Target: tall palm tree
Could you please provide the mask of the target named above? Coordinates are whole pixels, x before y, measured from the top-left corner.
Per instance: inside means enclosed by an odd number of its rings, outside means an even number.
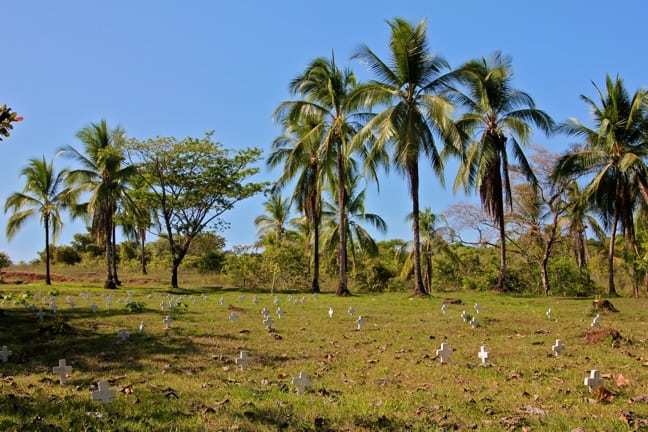
[[[453,73],[453,77],[464,89],[454,89],[453,97],[465,110],[457,121],[457,126],[469,137],[464,156],[455,181],[455,190],[462,186],[467,191],[478,189],[482,206],[498,228],[500,239],[500,265],[498,281],[495,290],[506,291],[505,277],[506,273],[505,205],[512,209],[509,151],[515,160],[518,170],[531,184],[536,185],[537,181],[529,163],[523,151],[523,147],[528,144],[533,125],[548,134],[554,130],[554,123],[550,116],[541,110],[537,109],[531,95],[512,87],[513,74],[511,60],[498,52],[488,59],[484,58],[469,61],[460,67]]]
[[[291,204],[290,200],[274,192],[270,196],[264,203],[264,214],[257,216],[254,220],[254,224],[258,229],[257,234],[261,242],[269,242],[280,246],[287,234],[286,227],[290,213]]]
[[[306,243],[309,247],[312,239],[312,258],[313,272],[311,286],[311,291],[315,293],[320,292],[319,281],[320,270],[319,251],[321,208],[321,197],[325,176],[324,168],[332,165],[332,161],[320,160],[324,157],[331,156],[332,152],[320,154],[320,144],[322,140],[321,128],[317,128],[319,121],[310,121],[289,122],[284,122],[284,134],[273,142],[272,151],[267,160],[268,166],[273,167],[282,166],[282,172],[275,184],[276,188],[280,190],[294,178],[294,191],[291,198],[296,204],[297,210],[303,213],[306,219],[304,226],[308,228]]]
[[[590,108],[593,117],[594,127],[590,128],[576,119],[570,119],[560,126],[559,130],[569,135],[584,139],[582,144],[560,158],[557,162],[553,175],[555,179],[588,175],[592,176],[583,193],[598,211],[606,228],[610,229],[611,235],[608,253],[608,289],[610,297],[617,295],[614,279],[614,253],[616,233],[620,222],[625,240],[631,245],[635,243],[633,214],[641,191],[645,191],[648,183],[648,167],[645,162],[648,152],[648,91],[640,89],[631,97],[620,78],[613,79],[608,75],[606,79],[605,92],[594,85],[598,94],[598,102],[584,95],[580,97]]]
[[[106,278],[103,287],[111,289],[116,288],[113,265],[114,259],[114,217],[118,203],[126,194],[128,187],[128,182],[133,176],[135,172],[135,167],[124,163],[125,157],[121,148],[125,135],[124,131],[119,127],[109,129],[104,119],[97,123],[91,123],[79,131],[76,136],[84,146],[84,153],[71,146],[67,146],[61,149],[61,153],[75,160],[80,164],[81,168],[69,171],[68,182],[75,186],[78,191],[89,193],[89,201],[79,205],[77,214],[90,220],[92,233],[97,242],[105,248],[105,256]]]
[[[322,137],[319,148],[320,160],[326,160],[335,157],[335,169],[326,168],[340,185],[346,185],[345,175],[351,154],[349,143],[361,126],[363,118],[358,101],[351,96],[358,86],[354,73],[348,68],[342,70],[336,64],[333,55],[331,59],[320,57],[311,62],[303,73],[291,82],[290,87],[292,95],[300,95],[303,99],[284,102],[276,109],[275,117],[281,121],[287,121],[291,123],[304,122],[312,126],[312,132]],[[342,231],[338,248],[338,261],[343,264],[339,266],[339,280],[336,295],[349,295],[347,280],[347,270],[344,263],[347,263],[346,232]],[[344,186],[338,189],[338,225],[346,226],[346,202],[348,198]]]
[[[322,210],[323,230],[322,238],[323,248],[330,256],[343,237],[347,242],[347,247],[351,252],[351,260],[355,268],[355,254],[360,251],[374,257],[378,252],[378,245],[365,227],[369,225],[379,232],[384,234],[387,230],[387,224],[379,215],[366,212],[365,203],[365,189],[359,190],[359,176],[348,172],[346,177],[347,181],[346,189],[348,198],[346,202],[347,208],[345,212],[348,216],[345,225],[340,226],[334,216],[340,213],[336,201],[324,201]],[[337,184],[328,191],[333,196],[337,196]],[[348,263],[343,263],[337,260],[338,267],[343,265],[348,268]]]
[[[452,104],[440,94],[444,88],[445,76],[443,72],[449,69],[449,65],[443,58],[433,55],[428,46],[425,20],[414,26],[399,17],[388,23],[391,28],[390,49],[390,60],[386,63],[365,45],[353,57],[367,64],[370,69],[378,78],[371,81],[358,92],[356,97],[368,106],[380,106],[385,108],[368,121],[362,134],[358,134],[357,141],[372,140],[373,145],[366,160],[374,161],[376,156],[387,151],[388,145],[391,150],[391,165],[407,177],[412,202],[414,266],[414,295],[427,295],[421,276],[419,206],[419,161],[424,156],[430,159],[432,168],[443,184],[443,154],[453,148],[459,150],[459,137],[451,120]],[[445,150],[439,153],[435,136],[441,136],[446,144]]]
[[[421,269],[424,287],[427,293],[431,293],[433,271],[432,266],[432,259],[435,254],[442,253],[450,259],[455,264],[460,264],[459,259],[452,249],[450,243],[444,238],[444,234],[453,234],[453,230],[447,226],[447,222],[443,216],[432,213],[431,208],[427,207],[419,213],[419,219],[421,238]],[[414,250],[411,246],[412,241],[403,243],[399,255],[404,256],[403,265],[401,272],[401,279],[406,279],[412,275],[414,264]],[[413,216],[411,213],[407,215],[407,220],[413,222]],[[438,226],[438,222],[446,222],[446,226]]]
[[[51,285],[50,264],[50,233],[53,242],[56,242],[57,237],[63,225],[60,215],[60,210],[69,207],[75,198],[70,189],[64,186],[64,180],[68,171],[64,169],[57,173],[53,165],[53,161],[48,163],[43,155],[42,159],[33,158],[29,160],[29,164],[21,170],[21,176],[25,178],[25,183],[22,192],[12,193],[5,202],[4,211],[12,211],[13,213],[8,220],[6,228],[6,237],[11,240],[27,220],[39,213],[45,232],[46,285]]]
[[[591,213],[592,211],[589,201],[585,198],[579,185],[574,179],[567,184],[565,192],[565,197],[567,204],[566,212],[561,219],[561,224],[565,226],[574,254],[579,271],[583,272],[587,266],[589,259],[589,253],[587,245],[587,237],[586,233],[588,225],[596,230],[600,228],[598,223]]]

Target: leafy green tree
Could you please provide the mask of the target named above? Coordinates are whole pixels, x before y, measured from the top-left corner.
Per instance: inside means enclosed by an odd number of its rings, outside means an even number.
[[[304,72],[290,83],[290,88],[292,95],[300,95],[303,99],[284,102],[277,108],[275,115],[280,121],[295,124],[302,122],[310,127],[312,134],[321,138],[318,153],[323,156],[319,160],[326,161],[335,160],[334,175],[327,175],[330,181],[334,181],[341,186],[346,184],[345,176],[351,156],[350,142],[359,129],[364,116],[360,111],[359,100],[350,97],[358,86],[354,73],[349,68],[342,70],[336,64],[334,58],[328,59],[319,57],[309,64]],[[347,249],[346,232],[342,229],[338,247],[339,279],[336,295],[349,295],[347,276]],[[337,189],[338,226],[346,226],[346,211],[347,192],[343,186]],[[331,166],[324,169],[330,172]]]
[[[110,129],[104,119],[97,123],[91,123],[80,130],[76,136],[81,142],[83,146],[83,152],[78,150],[71,146],[67,146],[61,149],[61,153],[79,163],[82,167],[70,171],[67,177],[68,184],[73,185],[78,193],[89,193],[89,201],[77,205],[75,214],[90,221],[91,232],[95,240],[105,251],[105,268],[106,276],[103,288],[114,289],[118,286],[115,276],[114,218],[119,203],[127,193],[128,183],[135,173],[135,167],[126,163],[122,148],[125,136],[125,132],[119,127]]]
[[[321,153],[320,144],[323,140],[320,122],[314,119],[309,122],[305,120],[291,121],[285,118],[282,123],[284,130],[284,134],[274,140],[271,152],[267,159],[267,164],[271,167],[281,166],[282,171],[274,186],[277,190],[281,190],[294,180],[294,189],[291,200],[296,203],[297,210],[305,215],[306,222],[300,226],[307,229],[305,239],[309,256],[312,256],[312,270],[311,291],[315,293],[320,292],[319,278],[320,274],[320,256],[319,252],[321,213],[321,198],[326,176],[326,167],[333,166],[333,161],[328,161],[324,159],[331,156],[332,152]]]
[[[455,190],[462,186],[467,191],[478,189],[482,206],[498,227],[500,240],[500,260],[499,275],[495,290],[506,291],[506,253],[505,204],[512,209],[509,151],[517,163],[517,168],[529,183],[536,185],[537,181],[523,150],[531,135],[533,125],[546,133],[552,132],[554,123],[550,116],[537,108],[531,96],[525,92],[512,87],[513,72],[510,58],[503,56],[498,51],[491,59],[483,58],[469,61],[453,72],[453,77],[464,89],[455,89],[453,96],[464,109],[456,124],[468,138],[462,161],[455,180]]]
[[[414,295],[427,295],[421,273],[419,207],[419,161],[424,156],[430,159],[433,170],[442,182],[444,166],[442,154],[438,150],[435,136],[440,135],[447,144],[445,152],[452,153],[450,149],[460,147],[459,138],[451,120],[452,104],[441,95],[445,81],[442,72],[450,68],[443,58],[433,55],[428,46],[425,20],[414,26],[399,17],[387,23],[391,26],[390,59],[386,63],[365,45],[354,57],[367,64],[370,70],[377,76],[377,80],[371,81],[357,93],[356,99],[368,105],[384,107],[382,111],[368,121],[363,132],[355,139],[360,142],[370,140],[373,145],[365,161],[383,163],[387,147],[391,147],[391,165],[407,177],[409,185],[409,193],[412,200],[414,267]]]
[[[8,254],[4,252],[0,252],[0,268],[5,268],[10,266],[13,264]],[[0,277],[0,281],[2,281],[1,275]]]
[[[584,95],[580,97],[591,109],[594,126],[590,128],[576,119],[570,119],[559,127],[559,130],[569,135],[581,138],[583,142],[558,160],[553,175],[554,179],[588,176],[589,181],[583,192],[598,211],[604,225],[611,233],[608,254],[608,295],[617,296],[614,278],[614,252],[618,225],[621,224],[624,238],[631,248],[635,250],[634,213],[640,191],[646,191],[648,167],[645,162],[648,155],[648,92],[642,88],[630,96],[621,79],[607,76],[604,91],[594,85],[598,94],[598,102]]]
[[[220,217],[239,202],[260,192],[268,185],[264,182],[259,183],[248,181],[260,170],[253,166],[261,157],[261,150],[253,148],[243,149],[234,152],[226,149],[219,143],[212,140],[213,132],[209,132],[202,138],[187,138],[180,140],[170,137],[160,137],[143,141],[131,140],[127,147],[132,161],[139,167],[138,174],[149,192],[148,198],[156,212],[161,224],[161,234],[168,243],[172,264],[171,287],[178,288],[178,269],[186,255],[194,239],[208,228],[215,230],[222,229],[225,223]]]
[[[2,137],[9,137],[10,135],[9,131],[13,129],[12,123],[21,122],[23,119],[23,117],[18,115],[16,112],[11,112],[11,108],[7,107],[4,103],[0,108],[0,141],[2,141]]]
[[[53,161],[47,162],[43,155],[42,159],[30,159],[28,165],[21,170],[21,175],[25,180],[23,191],[12,193],[5,202],[4,210],[13,212],[6,225],[6,235],[8,239],[12,239],[26,221],[34,216],[39,215],[45,232],[45,244],[46,284],[51,286],[50,263],[50,234],[54,244],[63,225],[60,214],[61,210],[69,207],[75,196],[71,190],[64,186],[64,180],[68,172],[64,169],[57,172],[54,167]]]

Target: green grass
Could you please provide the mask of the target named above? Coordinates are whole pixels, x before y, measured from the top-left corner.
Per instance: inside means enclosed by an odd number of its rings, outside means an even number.
[[[648,424],[648,403],[629,400],[648,393],[645,299],[612,299],[620,313],[601,312],[602,327],[617,330],[622,337],[615,342],[610,338],[594,344],[583,339],[593,317],[590,299],[532,298],[483,293],[450,294],[464,303],[450,306],[445,316],[440,309],[443,298],[439,293],[430,299],[409,299],[405,294],[359,295],[344,299],[322,293],[316,300],[309,294],[291,294],[306,302],[296,305],[288,301],[288,294],[278,294],[285,316],[277,320],[271,294],[258,292],[259,305],[252,304],[254,293],[214,289],[203,292],[186,290],[186,308],[173,312],[173,328],[165,332],[159,303],[168,293],[160,288],[132,289],[133,301],[144,308],[125,307],[126,290],[108,291],[92,287],[57,285],[59,312],[54,317],[42,301],[36,303],[49,314],[40,324],[34,312],[6,300],[3,315],[0,319],[0,344],[14,351],[7,364],[0,364],[0,430],[144,431],[293,430],[315,431],[436,430],[570,430],[579,426],[587,430],[635,430]],[[612,401],[597,401],[582,382],[592,368],[609,375],[604,386],[618,394]],[[123,389],[107,407],[90,399],[90,388],[100,380],[110,380],[112,389]],[[3,285],[0,290],[3,295],[46,292],[45,285]],[[314,383],[305,395],[297,395],[290,381],[303,369]],[[52,369],[63,357],[74,369],[63,387]],[[473,303],[481,304],[480,326],[474,329],[460,319],[462,309],[474,316]],[[455,350],[448,364],[441,365],[434,352],[445,341]],[[233,359],[244,349],[255,359],[249,369],[242,372]],[[276,332],[266,331],[260,311],[264,306],[274,313]],[[483,343],[491,353],[490,367],[481,367],[477,352]],[[568,347],[562,357],[550,356],[551,346],[559,338]],[[244,308],[237,323],[230,323],[228,305]],[[125,327],[132,335],[124,344],[118,344],[117,331]],[[363,331],[357,331],[354,321],[361,314],[367,319]],[[619,388],[613,379],[622,374],[630,384]],[[116,296],[108,311],[102,293]],[[76,310],[64,304],[67,294],[75,300]],[[549,322],[544,313],[551,306],[556,318]],[[88,307],[94,300],[100,308],[95,316]],[[143,335],[136,332],[141,321],[147,324]],[[92,295],[88,302],[78,295],[85,291]],[[621,419],[623,413],[635,425],[631,426]],[[347,314],[348,306],[353,306],[357,316]],[[332,319],[328,317],[329,306],[336,311]],[[225,306],[219,306],[219,297],[225,298]]]

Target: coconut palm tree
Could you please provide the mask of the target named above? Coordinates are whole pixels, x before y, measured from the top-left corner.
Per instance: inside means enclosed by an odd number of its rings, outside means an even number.
[[[56,242],[57,237],[63,226],[59,210],[68,208],[75,199],[74,193],[63,184],[67,174],[67,170],[56,171],[53,165],[53,161],[47,162],[43,155],[42,159],[33,158],[29,160],[29,164],[21,170],[21,175],[25,180],[23,191],[12,193],[5,202],[4,212],[12,211],[13,213],[8,220],[6,228],[6,237],[11,240],[27,220],[38,214],[45,231],[46,284],[51,286],[50,263],[50,234],[52,242]]]
[[[495,290],[506,291],[505,277],[506,273],[505,205],[512,209],[509,153],[513,157],[519,171],[531,184],[536,185],[537,181],[523,150],[524,146],[528,144],[533,125],[549,135],[554,128],[554,123],[550,116],[537,108],[531,96],[525,92],[512,87],[513,73],[511,59],[497,52],[490,58],[483,58],[469,61],[453,72],[453,78],[463,89],[454,88],[452,96],[464,109],[457,121],[457,125],[468,138],[463,160],[455,179],[455,190],[462,187],[467,191],[478,189],[482,206],[499,229],[500,243],[500,265],[498,281]]]
[[[274,187],[280,190],[294,179],[294,191],[292,195],[292,201],[296,203],[297,210],[305,215],[306,220],[302,226],[307,227],[306,242],[308,249],[312,251],[312,258],[313,272],[311,286],[311,292],[320,292],[319,281],[320,270],[319,251],[322,188],[325,181],[325,172],[323,168],[332,166],[334,161],[321,160],[322,157],[331,156],[331,152],[320,154],[320,145],[322,141],[321,128],[317,128],[319,121],[311,121],[311,125],[304,122],[289,123],[284,121],[284,134],[273,142],[272,151],[266,161],[271,168],[282,166],[281,174]]]
[[[128,188],[128,182],[133,176],[135,172],[135,167],[124,163],[125,157],[121,148],[125,135],[124,131],[119,127],[109,129],[104,119],[97,123],[91,123],[79,131],[76,136],[84,146],[84,152],[80,151],[71,146],[67,146],[60,149],[62,154],[71,158],[80,164],[81,168],[69,171],[68,182],[75,187],[78,192],[89,193],[89,200],[79,205],[76,214],[91,221],[91,231],[97,242],[105,248],[105,255],[106,277],[103,287],[111,289],[116,288],[113,263],[114,259],[114,216],[117,209],[118,202],[124,198]]]
[[[583,192],[598,212],[605,228],[610,230],[611,236],[608,253],[608,291],[610,296],[617,296],[614,280],[614,250],[618,225],[621,224],[624,238],[630,245],[634,245],[634,212],[638,198],[648,183],[648,167],[645,162],[648,152],[648,92],[642,89],[635,92],[631,97],[620,78],[613,79],[607,75],[604,91],[594,85],[598,94],[598,102],[584,95],[580,97],[589,107],[592,113],[594,126],[590,128],[576,119],[570,119],[558,128],[567,135],[579,137],[584,141],[558,160],[552,176],[557,180],[562,178],[591,176]]]
[[[280,246],[282,242],[287,236],[286,227],[290,213],[291,204],[290,200],[274,192],[270,196],[264,203],[264,207],[265,213],[256,217],[253,224],[258,228],[257,234],[260,242],[268,242]]]
[[[311,62],[303,73],[290,83],[291,94],[300,96],[304,99],[284,102],[275,110],[275,118],[283,122],[308,124],[313,134],[322,137],[318,151],[320,160],[328,161],[334,158],[335,162],[334,169],[326,166],[328,182],[335,181],[342,186],[346,184],[345,175],[351,156],[350,142],[362,125],[361,121],[366,117],[359,111],[361,107],[358,101],[351,96],[358,86],[354,73],[349,69],[339,69],[332,55],[331,59],[320,57]],[[342,229],[338,248],[339,276],[336,295],[350,295],[347,284],[347,270],[345,265],[347,261],[346,234]],[[338,189],[338,226],[346,226],[346,202],[348,198],[344,186]],[[375,178],[375,171],[368,174]]]
[[[399,17],[387,23],[391,26],[390,58],[387,63],[368,47],[364,45],[354,57],[367,65],[377,78],[361,88],[354,96],[369,106],[379,106],[384,109],[368,121],[362,133],[357,136],[356,141],[372,141],[372,147],[366,161],[376,161],[376,156],[391,149],[391,165],[407,177],[409,185],[409,193],[412,200],[414,267],[414,295],[427,295],[421,276],[419,206],[419,161],[423,156],[431,160],[431,167],[442,183],[444,166],[442,154],[451,153],[450,149],[460,150],[460,138],[451,120],[452,104],[441,95],[445,81],[444,73],[450,67],[443,58],[433,55],[428,46],[425,20],[414,26]],[[441,137],[447,146],[440,152],[437,148],[437,137]]]

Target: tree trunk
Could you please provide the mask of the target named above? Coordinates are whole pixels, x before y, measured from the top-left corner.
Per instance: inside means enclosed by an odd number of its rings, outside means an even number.
[[[500,237],[500,263],[498,281],[494,291],[503,292],[507,292],[506,280],[506,241],[505,230],[504,211],[504,207],[503,198],[497,202],[499,216],[498,217],[498,225]]]
[[[109,289],[116,289],[117,287],[113,279],[112,266],[111,258],[112,254],[111,240],[112,226],[111,221],[107,219],[106,223],[107,225],[106,229],[105,242],[105,260],[106,278],[104,284],[104,288]]]
[[[178,281],[178,270],[180,263],[175,259],[174,258],[172,265],[171,288],[179,288]]]
[[[419,222],[420,218],[419,205],[419,184],[418,161],[413,159],[408,170],[410,179],[410,193],[412,201],[413,229],[414,275],[414,288],[413,295],[418,296],[424,296],[428,295],[423,284],[421,269],[420,231],[420,226]]]
[[[319,256],[319,219],[317,216],[316,219],[313,223],[313,276],[311,290],[314,293],[320,293],[319,278],[319,270],[320,265]]]
[[[45,233],[45,245],[46,267],[46,280],[45,278],[46,285],[51,285],[50,264],[50,260],[51,260],[50,256],[49,237],[49,215],[45,215],[44,219]]]
[[[614,277],[614,250],[618,220],[618,213],[615,208],[613,220],[612,229],[609,248],[608,255],[608,282],[609,286],[608,291],[608,295],[611,297],[617,297],[618,295],[615,288]]]
[[[140,229],[139,236],[140,243],[141,263],[141,270],[143,275],[147,274],[146,266],[145,245],[145,231]]]
[[[339,281],[336,296],[345,296],[350,295],[347,284],[347,261],[346,238],[346,186],[345,181],[343,145],[339,142],[336,159],[336,163],[338,182],[339,232],[338,258],[339,272]]]
[[[113,224],[112,233],[111,251],[113,268],[113,275],[114,281],[116,286],[121,286],[122,284],[118,277],[117,266],[117,261],[116,238],[116,226],[117,225]]]

